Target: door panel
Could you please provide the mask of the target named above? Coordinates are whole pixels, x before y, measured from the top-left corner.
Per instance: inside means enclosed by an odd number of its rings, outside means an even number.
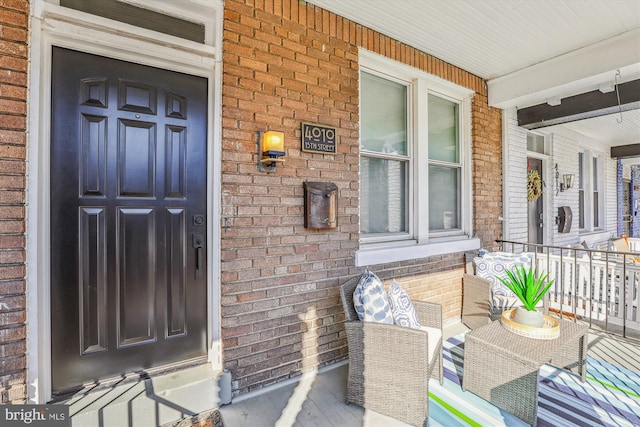
[[[206,223],[189,218],[206,218],[206,151],[207,79],[53,47],[52,63],[51,196],[51,289],[52,381],[54,395],[67,392],[84,384],[191,359],[206,359],[207,314],[206,309],[206,243]],[[192,244],[192,235],[199,235],[199,249]]]
[[[166,229],[168,240],[173,243],[167,248],[169,255],[169,261],[167,265],[168,288],[165,302],[167,315],[167,337],[178,337],[186,334],[186,322],[185,313],[187,309],[185,299],[187,278],[186,277],[186,268],[184,261],[187,253],[186,240],[186,213],[184,209],[175,208],[167,210],[168,215],[166,225]]]
[[[79,231],[80,247],[88,248],[79,254],[80,275],[78,288],[80,293],[79,298],[81,302],[80,310],[80,322],[81,350],[83,354],[107,350],[107,329],[106,306],[107,302],[106,259],[106,233],[105,212],[104,208],[80,208]]]
[[[118,280],[117,286],[118,304],[117,330],[118,334],[118,346],[122,347],[156,340],[155,307],[156,284],[155,245],[155,213],[153,209],[137,208],[122,208],[118,210],[116,251],[118,255],[117,260],[116,273]]]

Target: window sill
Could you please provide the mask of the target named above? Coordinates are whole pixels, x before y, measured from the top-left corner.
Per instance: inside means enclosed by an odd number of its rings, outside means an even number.
[[[358,267],[392,262],[396,262],[416,259],[439,255],[464,252],[472,250],[476,250],[480,248],[480,239],[476,238],[469,238],[451,237],[453,238],[441,239],[424,244],[418,244],[414,241],[410,242],[406,242],[401,245],[377,244],[361,244],[361,248],[356,253],[355,262]]]
[[[579,230],[579,236],[592,236],[604,234],[610,235],[611,233],[610,231],[602,229],[597,229],[591,230],[581,229],[583,230]]]
[[[611,236],[611,231],[601,230],[591,230],[593,231],[585,230],[580,230],[579,235],[579,239],[585,241],[589,247],[593,247],[604,242],[608,241]]]

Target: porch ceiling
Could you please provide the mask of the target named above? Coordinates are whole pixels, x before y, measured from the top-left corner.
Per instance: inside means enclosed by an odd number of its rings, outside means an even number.
[[[489,103],[499,108],[523,108],[599,89],[607,92],[616,84],[640,78],[640,0],[540,0],[534,1],[486,0],[306,0],[311,3],[383,33],[486,79],[489,90]],[[613,145],[640,143],[640,110],[623,112],[622,124],[618,114],[587,119],[561,125]]]

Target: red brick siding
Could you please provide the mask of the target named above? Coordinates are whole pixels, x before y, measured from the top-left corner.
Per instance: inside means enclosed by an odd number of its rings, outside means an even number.
[[[488,107],[484,80],[390,38],[334,14],[298,0],[260,1],[226,0],[224,15],[222,121],[222,254],[221,306],[224,364],[233,374],[235,394],[250,391],[345,357],[347,352],[342,323],[344,317],[338,295],[338,284],[363,270],[354,266],[354,257],[359,245],[358,49],[362,47],[474,90],[472,126],[475,228],[486,246],[502,235],[498,216],[501,211],[501,112]],[[460,317],[463,258],[462,253],[369,267],[384,280],[399,279],[413,297],[442,303],[446,320]],[[307,180],[332,181],[338,186],[338,228],[328,231],[313,231],[303,227],[303,182]],[[257,172],[257,131],[272,129],[285,131],[286,163],[278,166],[276,173],[266,174]],[[333,156],[300,152],[300,122],[319,123],[337,128],[338,153]]]
[[[472,135],[473,189],[474,231],[481,240],[484,247],[498,250],[499,246],[494,242],[502,237],[502,224],[498,219],[502,214],[502,141],[501,137],[502,127],[502,119],[501,110],[488,107],[487,95],[476,93],[472,108]]]
[[[2,403],[26,403],[26,347],[25,244],[25,212],[27,83],[28,39],[28,18],[29,2],[25,0],[0,0],[0,394]]]

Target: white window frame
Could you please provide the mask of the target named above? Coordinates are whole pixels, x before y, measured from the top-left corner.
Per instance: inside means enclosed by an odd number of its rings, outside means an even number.
[[[579,229],[580,233],[588,233],[602,230],[606,227],[604,204],[606,196],[605,192],[604,177],[605,172],[604,167],[604,156],[599,153],[588,150],[579,150],[583,157],[582,166],[582,170],[579,170],[578,187],[581,177],[583,185],[582,189],[584,202],[584,212],[578,212],[579,215],[584,214],[584,228]],[[597,189],[598,195],[598,215],[599,223],[597,227],[594,224],[594,191]],[[597,169],[597,182],[594,183],[594,162]]]
[[[360,69],[371,75],[382,78],[388,81],[405,86],[407,90],[407,98],[406,102],[407,114],[407,147],[407,151],[406,155],[398,155],[390,156],[380,152],[364,150],[360,144],[360,154],[364,154],[369,158],[394,160],[406,162],[407,168],[406,173],[406,177],[409,188],[406,194],[407,200],[407,208],[405,212],[406,218],[406,231],[401,232],[387,233],[369,237],[361,237],[361,241],[372,243],[381,242],[392,242],[412,239],[414,226],[413,225],[414,212],[413,205],[413,181],[414,171],[412,165],[415,150],[412,141],[415,141],[414,132],[414,127],[410,125],[413,123],[414,98],[412,82],[398,78],[370,69]]]
[[[368,51],[361,49],[359,53],[360,70],[392,81],[406,83],[409,87],[408,96],[410,104],[408,111],[409,121],[407,137],[408,141],[408,152],[411,157],[408,174],[408,235],[382,236],[361,236],[359,249],[356,253],[356,265],[360,266],[422,258],[435,255],[461,252],[480,248],[480,240],[473,237],[471,145],[471,103],[473,91],[417,69]],[[429,176],[428,139],[428,94],[432,94],[459,104],[460,160],[461,165],[460,190],[460,220],[459,229],[429,233],[429,213],[428,180]]]
[[[578,178],[577,182],[578,200],[578,223],[579,231],[583,232],[587,230],[588,219],[586,213],[588,209],[586,202],[586,185],[585,160],[585,152],[581,151],[578,154]],[[580,207],[580,193],[582,193],[582,207]]]
[[[592,213],[597,209],[598,217],[598,225],[595,225],[595,216],[592,220],[592,226],[593,230],[602,230],[604,227],[604,211],[603,207],[604,193],[604,183],[602,179],[604,172],[602,156],[594,155],[591,158],[592,166],[591,177],[593,177],[595,171],[596,179],[591,181],[592,185],[591,194],[598,193],[598,203],[595,207],[595,199],[592,195]]]

